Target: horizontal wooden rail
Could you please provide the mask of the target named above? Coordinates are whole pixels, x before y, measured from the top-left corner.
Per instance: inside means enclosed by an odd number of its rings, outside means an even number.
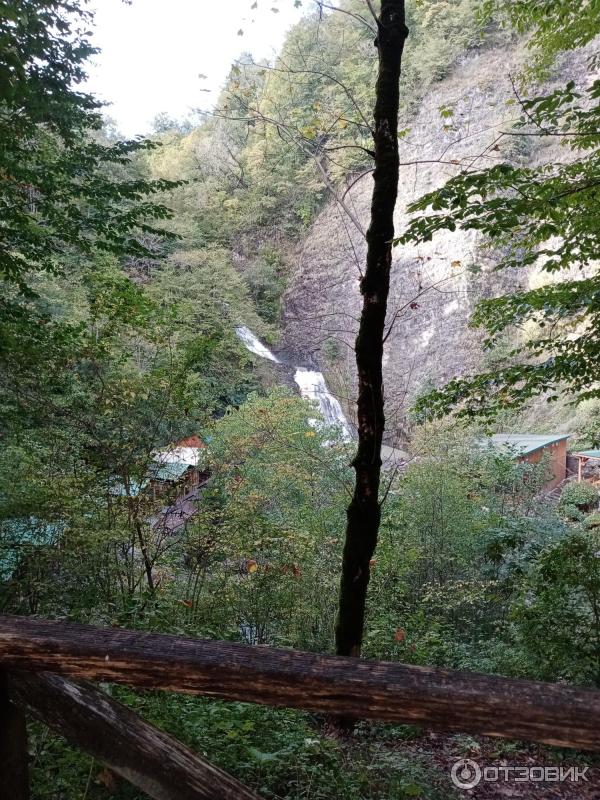
[[[58,675],[16,672],[9,675],[9,687],[11,698],[29,707],[36,717],[63,736],[72,744],[93,756],[155,800],[259,800],[258,796],[229,775],[194,753],[171,736],[143,720],[134,712],[90,684],[75,682]]]
[[[419,724],[429,728],[527,740],[580,749],[600,750],[600,692],[567,686],[440,669],[338,657],[296,651],[119,629],[105,629],[12,616],[0,616],[0,664],[24,670],[58,672],[82,679],[111,681],[145,689],[158,689],[376,720]]]

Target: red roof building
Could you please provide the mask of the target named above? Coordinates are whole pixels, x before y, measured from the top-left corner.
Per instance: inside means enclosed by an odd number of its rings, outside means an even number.
[[[182,439],[175,443],[174,448],[188,447],[189,448],[204,448],[205,446],[204,442],[197,435],[193,435],[186,438]]]

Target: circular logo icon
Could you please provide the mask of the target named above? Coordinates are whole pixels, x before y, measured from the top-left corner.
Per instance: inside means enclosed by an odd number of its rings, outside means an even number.
[[[454,785],[460,789],[471,789],[478,785],[482,776],[481,770],[477,762],[470,759],[460,759],[452,765],[451,775],[451,779]]]

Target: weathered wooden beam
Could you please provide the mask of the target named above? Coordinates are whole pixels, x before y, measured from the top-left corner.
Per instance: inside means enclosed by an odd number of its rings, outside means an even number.
[[[10,694],[28,706],[36,717],[63,736],[72,744],[90,754],[155,800],[259,800],[258,796],[229,775],[195,754],[171,736],[143,720],[134,712],[90,684],[75,682],[58,675],[15,672],[9,675]],[[21,796],[9,794],[12,800]]]
[[[0,616],[0,665],[27,670],[58,672],[79,678],[110,681],[141,688],[158,689],[384,721],[419,724],[429,728],[535,741],[559,746],[600,751],[600,692],[567,686],[440,669],[321,655],[311,653],[118,629],[106,629],[10,616]]]
[[[13,800],[29,800],[28,762],[27,735],[25,715],[23,707],[14,704],[9,697],[7,676],[4,671],[0,671],[0,763],[2,770],[2,795]]]

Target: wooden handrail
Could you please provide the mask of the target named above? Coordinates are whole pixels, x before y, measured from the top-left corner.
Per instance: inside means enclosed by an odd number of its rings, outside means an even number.
[[[258,795],[221,770],[190,750],[171,736],[143,720],[131,710],[90,684],[78,682],[53,674],[11,673],[8,678],[11,698],[28,707],[37,718],[62,735],[72,744],[86,752],[156,800],[260,800]],[[26,795],[10,794],[12,800]]]
[[[435,729],[527,740],[577,749],[600,750],[600,692],[563,685],[520,680],[443,669],[320,655],[313,653],[111,628],[107,629],[20,617],[0,615],[0,663],[7,668],[60,673],[83,679],[109,681],[147,689],[159,689],[382,721],[412,723]]]

